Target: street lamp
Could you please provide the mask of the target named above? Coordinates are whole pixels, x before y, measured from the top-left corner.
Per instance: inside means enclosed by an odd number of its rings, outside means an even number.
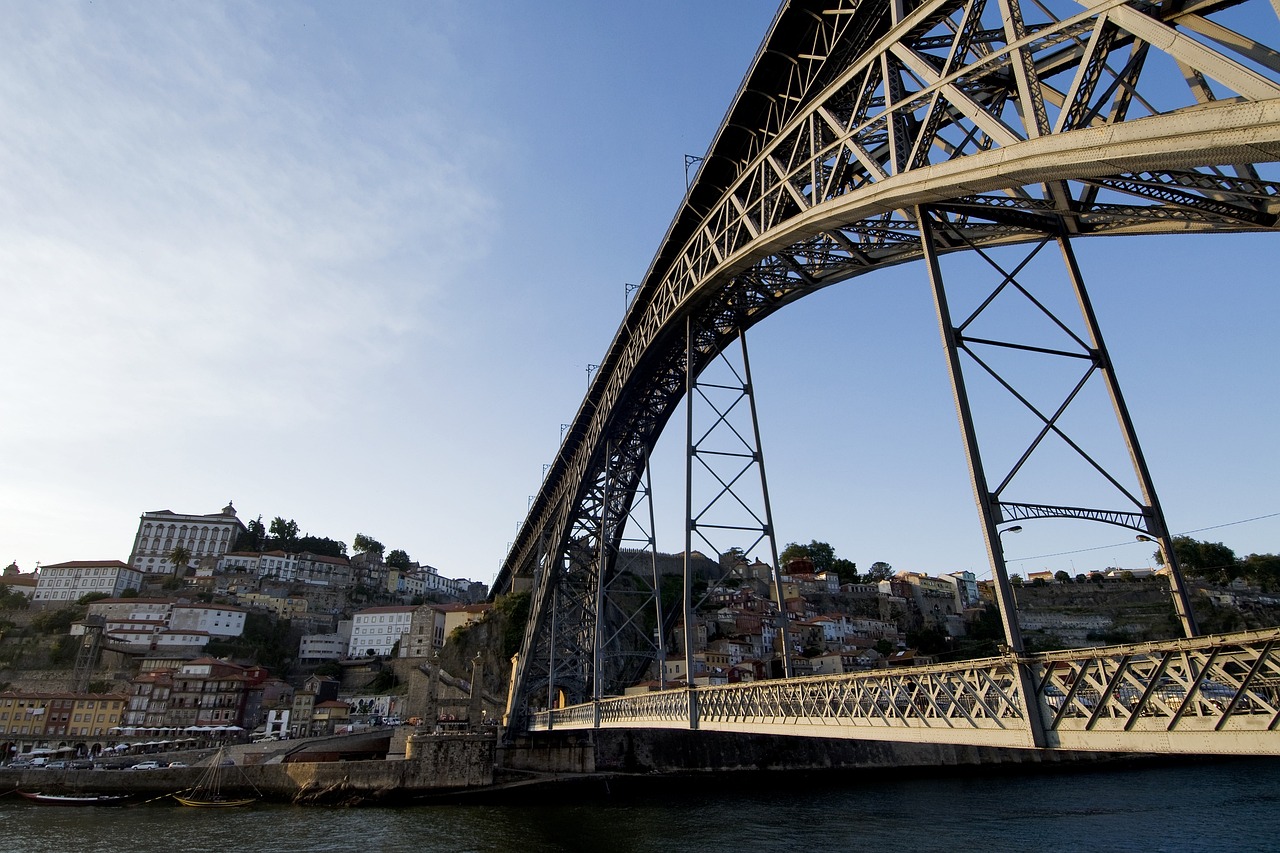
[[[1013,588],[1009,581],[1008,573],[1004,555],[1003,535],[1007,533],[1020,533],[1023,529],[1022,525],[1014,525],[1001,530],[997,529],[997,547],[991,554],[993,565],[997,604],[1004,624],[1006,643],[1000,646],[1001,654],[1013,653],[1019,655],[1023,654],[1024,646],[1016,613],[1017,604]]]

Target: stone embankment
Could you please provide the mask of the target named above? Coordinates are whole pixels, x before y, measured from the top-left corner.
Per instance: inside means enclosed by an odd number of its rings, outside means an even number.
[[[578,781],[640,779],[761,771],[852,770],[913,773],[962,772],[982,773],[993,767],[1033,769],[1081,763],[1133,760],[1132,756],[1056,751],[839,740],[685,731],[616,731],[542,733],[500,746],[493,735],[410,735],[403,759],[304,761],[305,754],[242,755],[238,764],[222,768],[224,796],[256,796],[271,802],[354,805],[400,804],[467,796],[530,796],[531,787]],[[0,794],[16,790],[52,793],[127,793],[142,802],[193,789],[206,768],[186,767],[143,771],[89,770],[0,769]]]
[[[221,792],[226,796],[255,796],[275,802],[349,804],[406,802],[429,796],[493,786],[495,739],[492,735],[411,738],[409,755],[405,760],[297,761],[226,766],[221,769]],[[207,770],[206,765],[152,770],[102,769],[86,770],[0,769],[0,794],[18,790],[51,793],[91,793],[128,794],[143,801],[193,789]]]

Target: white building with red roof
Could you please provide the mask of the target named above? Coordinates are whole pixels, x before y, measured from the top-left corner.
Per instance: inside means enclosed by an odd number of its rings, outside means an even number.
[[[120,595],[127,589],[137,589],[142,583],[143,574],[118,560],[89,560],[85,561],[71,561],[41,567],[33,601],[37,603],[73,603],[86,594],[99,593],[114,597]]]
[[[176,546],[184,546],[191,555],[189,565],[207,557],[220,557],[233,549],[237,539],[246,529],[236,516],[235,508],[230,503],[218,513],[203,515],[176,513],[169,510],[146,512],[141,516],[129,563],[144,573],[171,573],[175,568],[168,558]]]

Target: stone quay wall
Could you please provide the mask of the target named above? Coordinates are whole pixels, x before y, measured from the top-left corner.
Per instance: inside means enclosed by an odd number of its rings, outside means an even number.
[[[451,736],[439,738],[420,736],[411,747],[411,756],[404,760],[297,762],[222,767],[222,793],[226,796],[256,796],[276,802],[341,804],[348,805],[406,802],[422,797],[489,787],[493,784],[495,739],[491,736]],[[207,768],[187,767],[140,771],[122,770],[94,770],[0,769],[0,795],[19,790],[31,792],[129,794],[141,801],[190,790],[195,787]]]

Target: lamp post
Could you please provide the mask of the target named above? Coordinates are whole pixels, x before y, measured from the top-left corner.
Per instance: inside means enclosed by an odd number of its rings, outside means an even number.
[[[991,523],[987,537],[989,553],[992,563],[997,604],[1000,611],[1006,638],[1005,650],[1021,657],[1024,647],[1016,611],[1016,603],[1004,558],[1003,537],[1005,533],[1017,533],[1023,530],[1022,525],[1015,525],[1002,529],[997,528]]]

